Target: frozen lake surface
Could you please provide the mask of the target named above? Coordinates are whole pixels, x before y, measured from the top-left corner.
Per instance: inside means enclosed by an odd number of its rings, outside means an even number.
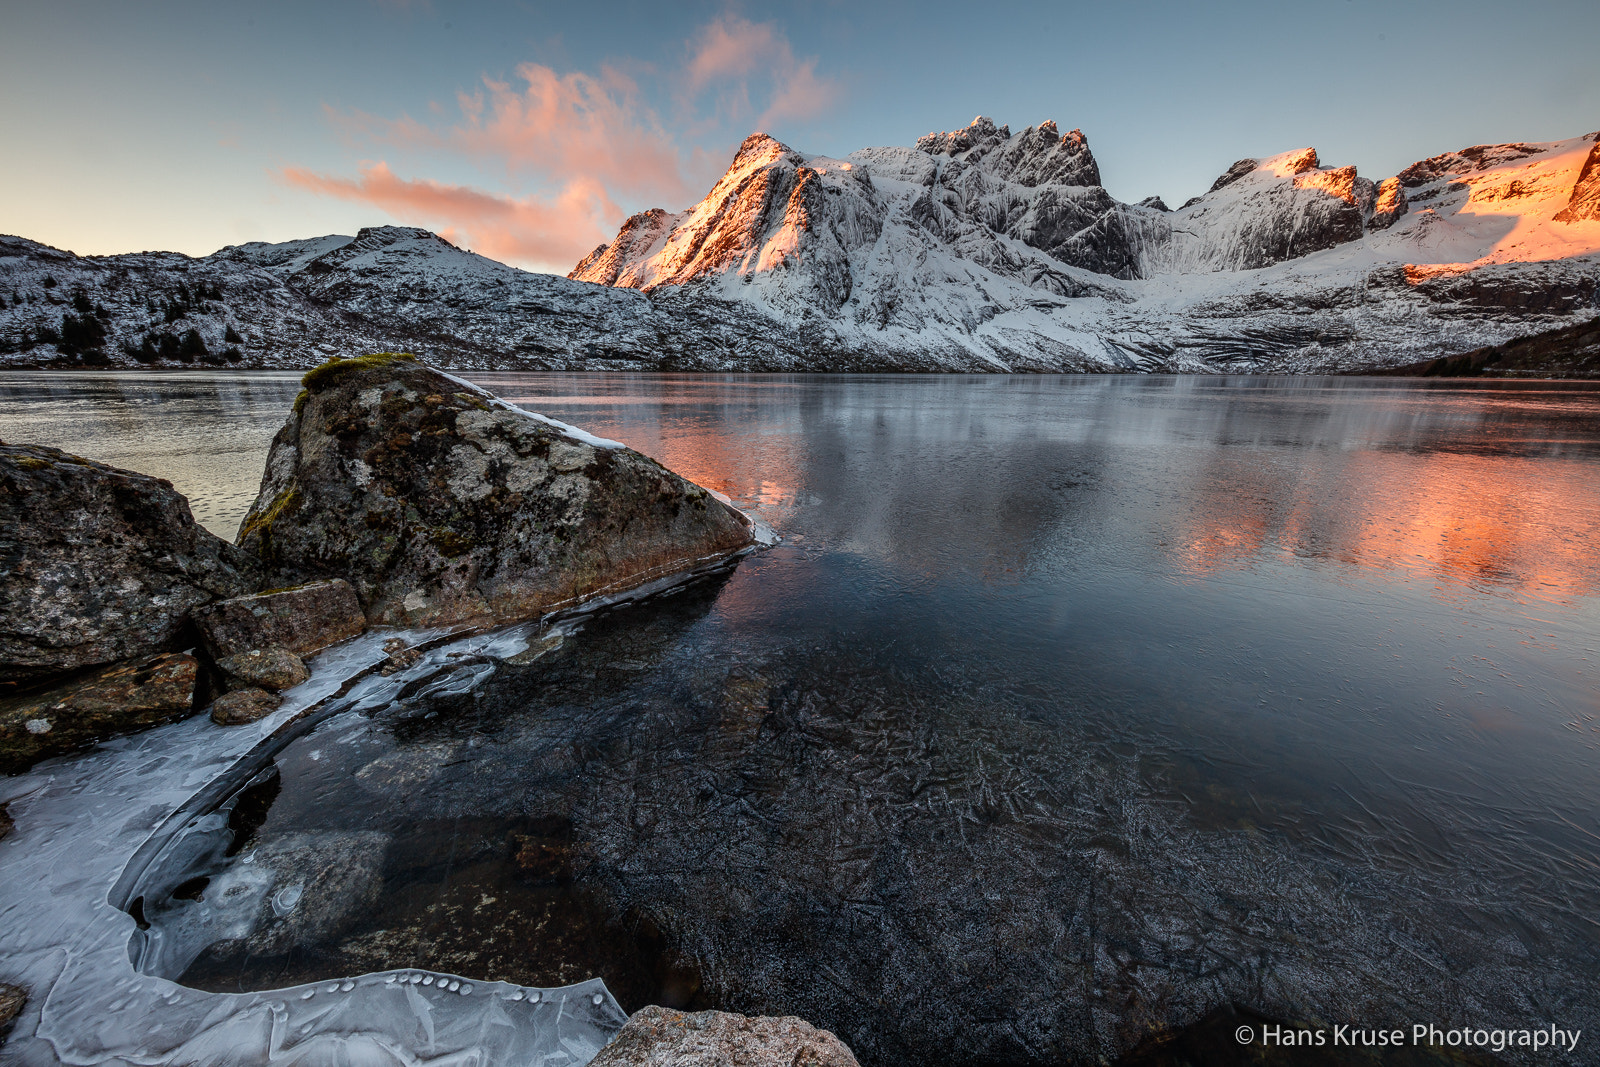
[[[639,449],[767,521],[785,542],[672,596],[587,617],[520,654],[464,651],[265,756],[214,818],[223,844],[144,884],[140,915],[167,947],[143,952],[144,971],[198,990],[253,992],[407,967],[542,990],[600,977],[628,1011],[650,1002],[800,1016],[840,1034],[866,1063],[1091,1061],[1123,1052],[1154,1025],[1182,1026],[1231,1001],[1283,1017],[1362,1025],[1600,1028],[1600,389],[1560,384],[1273,378],[674,376],[481,373],[468,377],[513,402]],[[46,443],[174,480],[211,530],[230,537],[254,494],[266,446],[299,386],[292,375],[0,376],[0,439]],[[0,783],[18,816],[18,848],[79,759]],[[121,912],[117,936],[150,940]],[[168,733],[133,742],[148,760]]]

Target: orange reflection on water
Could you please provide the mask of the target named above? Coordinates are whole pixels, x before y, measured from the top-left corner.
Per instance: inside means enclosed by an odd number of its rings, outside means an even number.
[[[1555,599],[1592,594],[1600,584],[1600,546],[1594,542],[1593,516],[1600,513],[1600,491],[1581,464],[1549,459],[1521,460],[1497,455],[1354,453],[1340,469],[1308,471],[1285,493],[1282,472],[1242,466],[1223,477],[1197,480],[1193,485],[1205,498],[1192,502],[1183,531],[1170,541],[1184,571],[1198,577],[1278,554],[1333,561],[1360,569],[1419,572],[1437,579],[1439,596],[1453,597],[1468,590]]]

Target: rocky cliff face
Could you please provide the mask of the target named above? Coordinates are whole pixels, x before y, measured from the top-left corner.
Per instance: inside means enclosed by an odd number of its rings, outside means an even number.
[[[1357,175],[1356,167],[1321,168],[1315,149],[1308,148],[1261,160],[1240,160],[1219,177],[1207,193],[1186,203],[1178,212],[1153,218],[1142,212],[1135,223],[1139,271],[1142,276],[1259,269],[1361,239],[1366,223],[1373,215],[1376,196],[1373,183]],[[1397,213],[1399,200],[1388,209]]]
[[[630,449],[524,411],[404,356],[375,356],[326,364],[306,376],[306,391],[271,446],[260,494],[241,528],[240,545],[279,573],[308,578],[339,577],[354,585],[369,622],[407,626],[513,622],[719,560],[753,543],[743,517],[705,491]]]
[[[568,278],[649,291],[706,281],[715,296],[737,299],[741,285],[761,275],[765,302],[779,310],[802,315],[809,309],[832,313],[849,298],[853,288],[851,253],[874,244],[881,230],[882,207],[870,178],[847,162],[805,157],[764,134],[746,138],[729,169],[700,204],[678,216],[653,211],[630,219],[614,243],[585,260]]]
[[[1554,216],[1555,221],[1569,223],[1600,220],[1600,137],[1596,137],[1594,146],[1590,150],[1580,171],[1566,206]]]

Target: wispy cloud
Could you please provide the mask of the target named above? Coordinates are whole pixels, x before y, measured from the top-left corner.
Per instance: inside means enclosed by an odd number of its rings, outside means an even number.
[[[725,15],[703,26],[691,43],[691,55],[684,77],[686,95],[693,101],[713,92],[727,121],[747,120],[754,112],[752,89],[768,102],[756,118],[756,126],[764,128],[778,122],[816,118],[839,100],[841,89],[836,80],[817,75],[817,56],[798,60],[787,40],[773,23],[754,23],[735,15]]]
[[[576,72],[563,75],[544,65],[528,63],[517,67],[518,85],[485,77],[481,90],[457,95],[460,120],[442,129],[405,117],[388,120],[356,112],[342,119],[349,128],[396,147],[441,149],[505,167],[509,176],[588,177],[624,196],[685,197],[680,150],[643,99],[636,81],[608,66],[597,76]]]
[[[443,108],[433,107],[430,121],[330,110],[330,118],[359,141],[463,160],[500,174],[509,191],[503,193],[396,176],[386,161],[364,165],[356,178],[322,175],[291,166],[281,173],[288,184],[311,192],[370,204],[404,221],[455,233],[484,255],[559,271],[613,235],[627,208],[687,206],[720,171],[750,129],[813,120],[840,100],[840,85],[819,71],[817,57],[799,58],[778,26],[727,14],[697,29],[685,45],[681,66],[662,72],[641,66],[647,86],[612,63],[595,72],[562,72],[538,63],[521,64],[510,79],[485,78],[477,89],[456,94],[457,118],[445,119]]]
[[[281,173],[288,184],[311,192],[374,205],[400,221],[440,228],[440,235],[496,260],[553,264],[573,262],[610,237],[622,215],[599,184],[588,178],[576,178],[554,197],[505,197],[459,185],[398,178],[384,162],[363,166],[357,179],[331,177],[293,166]]]

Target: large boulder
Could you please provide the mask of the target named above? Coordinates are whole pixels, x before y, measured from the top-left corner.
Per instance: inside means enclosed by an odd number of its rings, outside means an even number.
[[[261,491],[241,529],[240,546],[290,578],[341,576],[353,584],[371,623],[414,626],[464,622],[487,624],[521,620],[599,594],[617,592],[742,550],[753,542],[744,517],[703,490],[635,451],[511,406],[468,383],[426,367],[409,356],[387,354],[330,362],[305,375],[305,390],[271,447]]]
[[[51,676],[184,647],[189,612],[215,599],[247,593],[261,586],[262,568],[253,558],[195,524],[185,498],[167,481],[118,469],[44,446],[0,444],[0,697],[43,682]]]
[[[651,1005],[634,1014],[624,1026],[590,1062],[592,1067],[859,1067],[851,1050],[830,1031],[820,1030],[796,1017],[753,1017],[716,1011],[688,1013]]]

